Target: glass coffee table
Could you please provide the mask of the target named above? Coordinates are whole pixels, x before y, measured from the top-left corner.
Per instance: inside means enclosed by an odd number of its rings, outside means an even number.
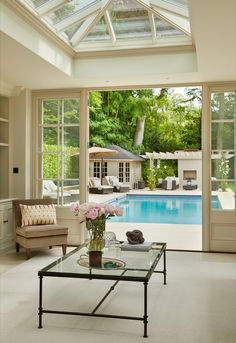
[[[164,284],[166,284],[166,243],[153,242],[150,251],[131,251],[121,250],[121,244],[111,245],[103,249],[103,260],[101,268],[90,268],[87,252],[89,252],[85,246],[79,247],[42,269],[38,272],[39,280],[39,328],[42,328],[42,315],[46,313],[51,314],[58,314],[99,317],[132,320],[143,321],[144,325],[144,337],[147,337],[147,325],[148,321],[147,302],[147,289],[149,280],[153,273],[162,273],[164,278]],[[79,278],[93,280],[114,280],[115,282],[104,296],[91,312],[77,312],[43,309],[43,277]],[[142,317],[134,316],[121,315],[98,313],[97,311],[101,305],[118,283],[120,281],[124,281],[143,282],[144,286],[144,313]],[[163,270],[155,270],[162,256],[163,256]]]

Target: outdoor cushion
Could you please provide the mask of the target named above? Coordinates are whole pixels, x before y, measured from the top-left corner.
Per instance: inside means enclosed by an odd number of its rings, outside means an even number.
[[[92,179],[91,180],[92,186],[95,187],[100,187],[101,185],[101,181],[98,179],[94,179],[96,178]]]
[[[29,238],[32,237],[42,237],[49,236],[64,235],[68,233],[68,228],[63,227],[65,226],[55,225],[36,225],[34,226],[17,227],[16,230],[16,234],[21,236]]]
[[[21,225],[22,227],[27,226],[43,224],[56,224],[56,209],[54,205],[52,204],[48,204],[26,205],[20,204],[21,213],[22,217],[22,221]]]
[[[120,182],[119,181],[117,177],[115,176],[111,176],[109,177],[111,184],[111,185],[116,186],[121,186],[124,185]]]

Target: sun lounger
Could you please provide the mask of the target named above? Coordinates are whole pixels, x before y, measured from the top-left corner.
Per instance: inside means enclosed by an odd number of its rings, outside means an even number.
[[[49,198],[53,200],[53,204],[57,202],[57,187],[52,180],[44,180],[43,183],[43,197],[45,198]],[[64,186],[63,189],[63,202],[66,203],[75,201],[79,200],[79,190],[77,189],[72,189],[71,190],[72,186]],[[59,203],[61,200],[61,188],[59,188]]]
[[[113,187],[113,191],[116,192],[120,192],[122,193],[129,192],[129,186],[124,184],[120,182],[119,183],[118,177],[114,176],[105,176],[106,183],[110,186]]]
[[[94,178],[90,178],[89,183],[89,191],[90,193],[99,194],[106,194],[113,193],[113,187],[106,185],[101,185],[101,182],[99,178],[93,177]]]

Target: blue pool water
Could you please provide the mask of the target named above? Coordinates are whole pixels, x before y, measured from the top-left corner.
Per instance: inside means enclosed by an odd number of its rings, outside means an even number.
[[[123,216],[119,217],[115,216],[110,219],[111,222],[155,223],[185,224],[201,224],[202,220],[202,196],[187,196],[175,195],[171,196],[167,195],[125,195],[127,196],[111,201],[112,205],[118,204],[123,210]],[[219,201],[217,196],[212,196],[212,206],[214,209],[221,208]]]

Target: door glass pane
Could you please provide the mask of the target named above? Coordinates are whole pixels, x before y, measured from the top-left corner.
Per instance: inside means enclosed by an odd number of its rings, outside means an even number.
[[[212,209],[216,209],[231,210],[235,209],[235,182],[231,181],[212,181]]]
[[[65,153],[64,155],[63,153],[63,177],[64,179],[69,178],[79,178],[79,155],[69,154]]]
[[[63,130],[63,138],[64,140],[63,151],[73,151],[78,152],[79,150],[79,127],[75,126],[76,127],[64,127]]]
[[[217,93],[213,93],[211,97],[211,102],[212,120],[229,119],[234,119],[235,115],[235,108],[234,110],[235,102],[235,93],[233,92],[229,92],[221,93],[223,92],[219,92]]]
[[[79,181],[78,179],[76,180],[64,180],[63,183],[63,192],[65,192],[70,194],[70,202],[79,201]]]
[[[228,149],[229,150],[234,149],[234,123],[229,123],[223,122],[225,123],[212,123],[212,133],[211,131],[212,139],[212,150]]]
[[[41,123],[46,124],[56,124],[58,119],[58,100],[48,99],[50,100],[43,100],[42,103],[43,122]]]
[[[78,98],[74,98],[70,99],[64,99],[63,102],[64,109],[63,107],[64,113],[64,122],[65,124],[70,123],[79,123],[79,107],[80,103]]]
[[[219,179],[234,179],[234,165],[235,157],[233,152],[214,152],[211,157],[212,161],[212,174],[211,172],[212,178]]]
[[[58,142],[57,131],[57,127],[44,127],[42,131],[43,131],[43,151],[46,152],[56,152],[58,148]]]
[[[57,161],[57,154],[52,154],[48,153],[50,154],[43,154],[43,177],[44,179],[51,178],[57,178],[57,168],[58,170]]]

